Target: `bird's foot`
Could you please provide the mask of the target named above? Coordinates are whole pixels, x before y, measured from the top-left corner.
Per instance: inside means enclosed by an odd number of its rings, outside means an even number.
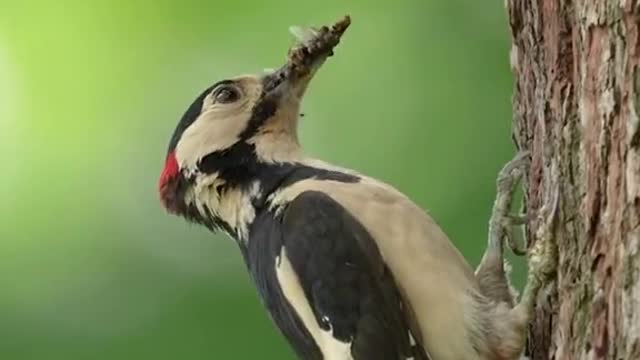
[[[510,213],[514,194],[526,168],[530,165],[529,152],[524,151],[518,153],[514,158],[505,165],[498,175],[497,184],[497,192],[493,210],[490,222],[490,245],[501,248],[503,239],[506,239],[509,247],[515,254],[520,255],[526,254],[526,246],[520,244],[516,241],[513,230],[515,226],[522,225],[528,222],[531,218],[527,215],[515,215]]]
[[[514,301],[515,291],[511,286],[508,277],[508,267],[503,257],[504,240],[507,240],[510,248],[517,253],[524,253],[526,249],[521,249],[514,239],[513,232],[515,225],[522,224],[527,221],[526,216],[518,216],[510,214],[513,197],[522,176],[529,163],[527,152],[521,152],[505,165],[498,175],[497,184],[497,192],[489,225],[489,237],[487,247],[480,263],[474,272],[484,296],[498,303],[506,303],[511,307]]]
[[[529,270],[527,280],[519,306],[523,308],[527,314],[531,314],[535,303],[535,299],[540,289],[548,283],[551,279],[556,270],[557,264],[557,245],[554,240],[554,236],[556,220],[560,197],[560,189],[558,185],[552,185],[550,179],[547,182],[544,204],[538,212],[536,219],[537,226],[534,237],[532,246],[527,252]]]

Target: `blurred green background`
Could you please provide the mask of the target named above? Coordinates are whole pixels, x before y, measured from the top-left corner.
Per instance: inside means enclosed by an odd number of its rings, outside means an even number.
[[[442,0],[373,1],[369,0],[279,1],[20,1],[0,0],[0,179],[0,359],[294,359],[290,351],[262,309],[233,242],[163,213],[155,191],[168,140],[181,114],[199,92],[220,78],[280,66],[292,41],[287,32],[288,25],[326,24],[349,12],[354,22],[339,48],[314,80],[305,102],[300,135],[308,151],[323,159],[360,170],[397,186],[432,214],[474,266],[483,252],[496,172],[513,154],[510,135],[512,81],[508,63],[509,37],[502,1]],[[517,266],[514,277],[522,280],[523,266]]]

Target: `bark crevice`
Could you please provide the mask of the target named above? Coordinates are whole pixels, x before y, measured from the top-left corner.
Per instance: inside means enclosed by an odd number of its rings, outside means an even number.
[[[519,149],[528,150],[533,154],[531,168],[525,179],[525,205],[530,209],[540,208],[546,184],[560,183],[562,197],[558,216],[560,225],[557,230],[558,268],[556,280],[540,295],[535,320],[530,332],[529,352],[532,359],[640,359],[640,119],[640,75],[638,71],[640,40],[638,29],[640,22],[640,4],[634,0],[606,0],[591,2],[580,0],[507,0],[507,9],[512,37],[511,66],[515,76],[513,107],[513,139]],[[537,225],[527,228],[527,237],[531,239]],[[558,171],[551,171],[553,163]]]

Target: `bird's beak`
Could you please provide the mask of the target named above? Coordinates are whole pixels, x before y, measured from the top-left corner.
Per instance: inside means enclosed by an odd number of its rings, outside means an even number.
[[[330,27],[324,26],[318,29],[312,28],[291,27],[290,31],[296,38],[298,42],[289,52],[287,62],[280,68],[265,75],[264,80],[264,88],[266,93],[275,93],[298,100],[302,98],[310,81],[328,57],[333,55],[333,50],[338,44],[341,37],[350,24],[350,16],[346,16]]]

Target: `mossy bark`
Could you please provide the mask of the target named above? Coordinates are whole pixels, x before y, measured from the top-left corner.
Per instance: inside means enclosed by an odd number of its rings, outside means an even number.
[[[640,120],[640,75],[638,67],[640,56],[640,3],[635,0],[506,0],[512,38],[511,63],[515,78],[513,137],[518,148],[531,150],[532,164],[525,180],[525,201],[529,209],[540,209],[548,176],[560,183],[561,199],[555,236],[558,249],[558,266],[554,281],[541,292],[530,333],[528,351],[531,359],[640,359]],[[532,227],[526,230],[530,236],[536,230]]]

